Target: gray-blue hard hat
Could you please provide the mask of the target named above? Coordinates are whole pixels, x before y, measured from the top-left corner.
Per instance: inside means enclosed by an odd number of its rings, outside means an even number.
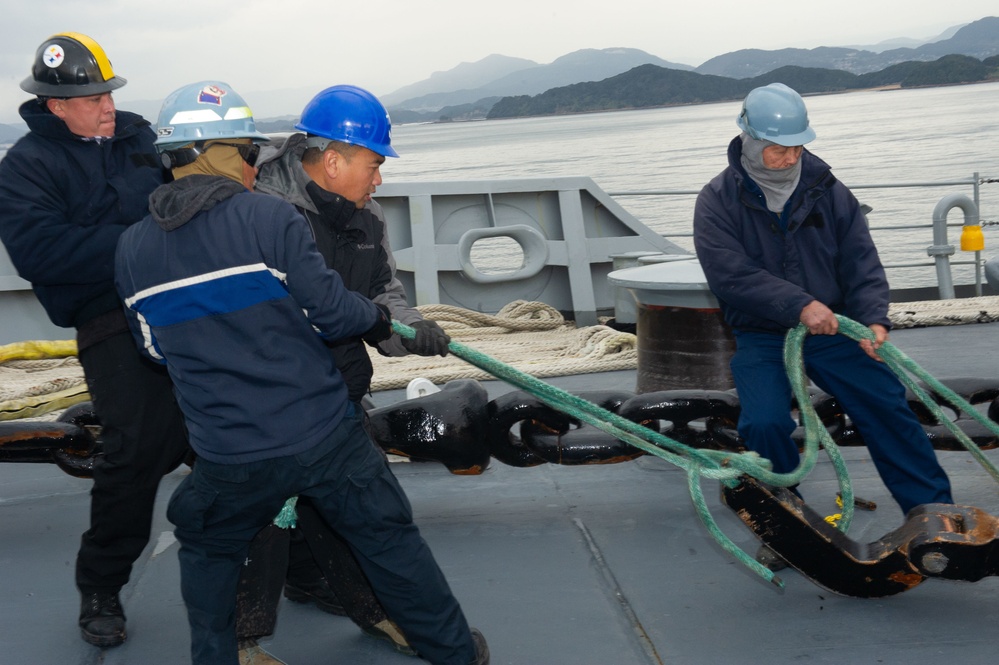
[[[804,101],[796,91],[781,83],[773,83],[766,86],[755,88],[745,98],[741,112],[737,119],[737,125],[750,136],[755,139],[764,140],[783,146],[799,146],[811,141],[817,136],[810,126]]]
[[[184,86],[170,94],[163,102],[158,120],[156,146],[161,151],[200,141],[246,138],[256,141],[267,141],[268,137],[256,130],[252,113],[245,100],[226,83],[217,81],[202,81]]]

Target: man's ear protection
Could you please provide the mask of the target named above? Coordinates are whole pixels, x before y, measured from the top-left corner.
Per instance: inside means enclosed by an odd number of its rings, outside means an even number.
[[[198,147],[186,147],[161,152],[160,157],[163,167],[169,170],[191,164],[199,157],[202,152]]]

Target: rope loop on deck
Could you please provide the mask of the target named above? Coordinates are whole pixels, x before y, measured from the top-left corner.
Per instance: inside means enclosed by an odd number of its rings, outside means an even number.
[[[418,308],[422,315],[441,324],[446,322],[450,331],[463,328],[476,329],[479,333],[484,328],[494,328],[504,331],[540,331],[557,329],[565,324],[564,318],[558,310],[542,302],[518,300],[509,303],[494,315],[478,312],[455,306],[438,304],[423,305]]]

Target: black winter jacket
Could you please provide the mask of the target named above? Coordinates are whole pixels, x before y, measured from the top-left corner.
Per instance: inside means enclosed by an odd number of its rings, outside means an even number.
[[[354,203],[323,190],[311,181],[305,189],[317,206],[318,214],[305,209],[301,210],[312,228],[318,248],[328,266],[339,273],[347,289],[373,300],[384,292],[392,277],[382,244],[383,224],[366,209],[357,209]],[[346,382],[350,399],[358,403],[369,390],[374,369],[367,351],[359,337],[328,342],[336,365]]]
[[[379,206],[373,201],[359,211],[353,203],[323,190],[311,181],[301,165],[301,158],[306,148],[304,134],[295,133],[278,145],[263,147],[258,163],[259,169],[255,191],[280,197],[294,205],[311,225],[318,248],[328,266],[340,273],[347,288],[389,308],[393,319],[408,325],[423,319],[418,310],[409,306],[404,288],[395,274],[395,263],[386,234],[386,225]],[[369,390],[373,372],[368,352],[359,338],[340,340],[330,348],[347,385],[351,401],[360,401]],[[393,334],[391,338],[378,344],[377,349],[382,355],[401,356],[408,354],[398,335]]]
[[[20,276],[30,282],[42,305],[55,325],[77,328],[101,314],[122,307],[113,284],[115,250],[119,236],[129,226],[146,216],[149,194],[165,180],[153,143],[155,136],[148,122],[136,114],[117,111],[115,135],[101,142],[85,140],[71,133],[63,121],[43,108],[36,99],[22,104],[19,112],[31,131],[15,144],[0,163],[0,236]]]

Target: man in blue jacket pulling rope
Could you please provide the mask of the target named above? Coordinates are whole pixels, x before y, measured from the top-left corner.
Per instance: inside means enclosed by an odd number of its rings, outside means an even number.
[[[828,165],[803,146],[815,138],[801,95],[783,84],[774,83],[749,92],[736,122],[742,131],[728,147],[729,166],[702,189],[695,205],[694,242],[707,281],[736,337],[738,348],[730,364],[742,407],[738,430],[748,447],[773,462],[773,471],[784,474],[797,468],[800,454],[790,437],[795,425],[790,415],[791,391],[783,363],[784,335],[801,322],[810,332],[802,351],[807,374],[817,386],[838,399],[866,442],[879,474],[904,513],[924,503],[952,503],[949,479],[936,459],[932,445],[906,401],[904,386],[877,357],[876,349],[888,339],[888,283],[858,200],[832,173]],[[870,327],[876,339],[858,344],[838,333],[837,313]],[[761,552],[761,561],[782,568],[767,552]]]
[[[376,343],[391,336],[388,311],[345,288],[339,275],[325,266],[306,221],[291,205],[275,197],[252,193],[261,135],[244,100],[225,83],[206,81],[179,88],[163,102],[156,143],[175,180],[150,196],[150,215],[121,236],[116,259],[116,284],[137,342],[150,357],[167,364],[198,460],[170,500],[168,514],[180,543],[181,585],[191,628],[193,662],[197,665],[237,665],[235,606],[239,573],[253,537],[273,519],[289,496],[307,496],[322,517],[348,542],[384,606],[422,658],[439,665],[488,664],[488,649],[479,631],[470,630],[459,605],[414,522],[409,501],[366,431],[324,341],[359,335]]]

